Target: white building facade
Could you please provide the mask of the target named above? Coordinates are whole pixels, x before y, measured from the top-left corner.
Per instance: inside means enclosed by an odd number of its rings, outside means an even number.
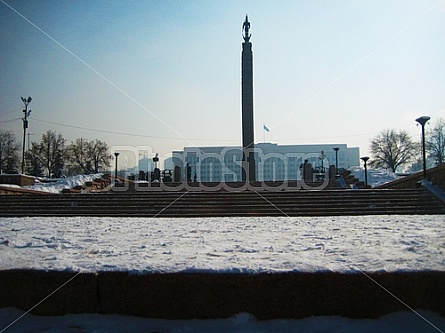
[[[345,144],[286,145],[281,145],[270,143],[257,143],[255,146],[256,180],[263,181],[297,180],[302,178],[301,167],[306,161],[311,164],[313,168],[323,171],[331,165],[338,163],[338,168],[347,168],[360,165],[360,153],[358,147],[349,147]],[[172,162],[176,169],[182,171],[181,179],[185,179],[188,167],[191,179],[202,182],[229,182],[242,180],[242,160],[243,154],[241,146],[227,147],[185,147],[183,151],[173,151],[172,156]],[[334,148],[339,148],[337,154]]]

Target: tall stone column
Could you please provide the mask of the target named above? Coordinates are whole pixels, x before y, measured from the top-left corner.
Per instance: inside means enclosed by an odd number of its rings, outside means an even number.
[[[250,23],[246,14],[245,22],[243,24],[244,33],[242,47],[242,104],[242,130],[243,152],[243,171],[242,175],[244,183],[247,180],[252,181],[256,181],[255,159],[253,150],[254,148],[254,124],[253,101],[253,59],[252,44],[250,41],[251,33],[249,35]]]

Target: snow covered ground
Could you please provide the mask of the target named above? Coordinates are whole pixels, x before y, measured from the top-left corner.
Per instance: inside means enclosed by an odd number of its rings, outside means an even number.
[[[400,178],[400,176],[398,176],[394,173],[388,170],[384,169],[378,169],[368,168],[367,171],[368,184],[374,187],[375,186],[381,185],[385,183],[393,181]],[[365,181],[365,171],[363,167],[356,166],[350,168],[351,174],[361,181]]]
[[[78,185],[83,185],[87,182],[101,177],[102,175],[100,172],[99,174],[83,175],[79,175],[65,178],[55,179],[51,179],[50,182],[39,182],[32,186],[24,186],[23,189],[28,189],[46,192],[55,193],[61,193],[63,189],[69,189],[74,187]]]
[[[179,321],[140,318],[127,316],[90,314],[70,315],[55,317],[42,317],[28,314],[3,331],[9,325],[23,314],[23,311],[10,308],[0,309],[0,333],[30,333],[34,332],[47,333],[120,333],[124,332],[139,333],[285,333],[372,333],[376,332],[383,333],[418,333],[441,332],[445,331],[445,318],[429,311],[407,312],[400,312],[387,315],[377,319],[349,319],[336,316],[328,317],[313,317],[297,320],[281,320],[259,321],[248,314],[242,313],[226,319],[212,320],[177,320]]]
[[[89,218],[81,217],[59,218],[0,218],[0,269],[19,268],[49,269],[75,271],[95,271],[128,270],[135,273],[144,272],[214,271],[224,273],[253,272],[316,271],[330,270],[348,272],[357,271],[445,270],[445,241],[444,216],[360,216],[362,217],[258,218],[196,218],[182,219],[160,218]],[[27,314],[18,309],[4,308],[0,310],[0,332],[14,333],[39,332],[99,333],[130,332],[166,333],[179,332],[245,333],[258,332],[336,332],[340,333],[361,332],[445,332],[445,318],[429,311],[405,312],[393,313],[380,318],[355,320],[336,316],[328,317],[313,317],[297,320],[284,320],[258,321],[249,314],[238,314],[230,318],[215,320],[161,320],[118,315],[83,314],[54,317],[43,317]]]
[[[0,218],[0,269],[25,268],[72,271],[128,271],[136,273],[153,272],[201,272],[205,271],[227,273],[284,272],[292,271],[305,272],[323,271],[354,272],[361,270],[369,272],[382,271],[407,271],[430,270],[445,271],[445,242],[444,215],[404,216],[285,217],[182,218],[123,218],[101,217],[52,217]]]

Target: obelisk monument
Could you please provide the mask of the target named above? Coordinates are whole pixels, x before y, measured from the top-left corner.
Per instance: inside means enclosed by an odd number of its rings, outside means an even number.
[[[254,151],[254,125],[253,102],[253,59],[252,44],[250,41],[251,34],[249,33],[250,23],[247,14],[243,25],[244,33],[243,37],[244,41],[242,44],[242,71],[241,75],[242,95],[242,130],[243,152],[243,164],[242,179],[245,183],[248,179],[250,182],[256,180],[256,176]]]

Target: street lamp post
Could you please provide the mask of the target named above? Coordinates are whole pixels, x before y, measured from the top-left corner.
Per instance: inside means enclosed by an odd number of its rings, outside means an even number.
[[[338,174],[338,153],[339,149],[340,148],[336,147],[332,149],[335,151],[336,163],[336,174]]]
[[[117,173],[118,163],[118,159],[119,153],[117,152],[114,153],[115,157],[115,185],[117,181]]]
[[[153,156],[154,168],[156,169],[158,168],[159,156],[159,155],[157,152],[154,158]]]
[[[33,133],[27,133],[27,150],[31,149],[30,148],[30,136],[36,135]]]
[[[157,152],[154,158],[153,156],[154,169],[153,172],[153,177],[152,181],[156,181],[160,182],[161,178],[160,171],[158,167],[159,158],[159,154]]]
[[[363,156],[365,157],[361,157],[361,161],[362,160],[364,161],[365,177],[365,188],[369,187],[368,186],[367,171],[367,162],[369,159],[369,157],[367,156]]]
[[[21,99],[25,106],[25,109],[23,110],[24,114],[24,117],[22,118],[23,122],[23,137],[22,154],[22,158],[21,171],[23,175],[25,173],[24,169],[25,157],[25,150],[26,134],[26,130],[28,127],[28,116],[30,115],[31,111],[32,110],[28,110],[28,105],[32,100],[31,96],[27,98],[21,97]]]
[[[416,119],[416,121],[421,125],[422,129],[422,143],[423,163],[423,178],[425,179],[427,178],[426,169],[426,159],[425,140],[425,132],[424,127],[425,129],[425,125],[430,119],[430,117],[428,116],[422,116]]]

